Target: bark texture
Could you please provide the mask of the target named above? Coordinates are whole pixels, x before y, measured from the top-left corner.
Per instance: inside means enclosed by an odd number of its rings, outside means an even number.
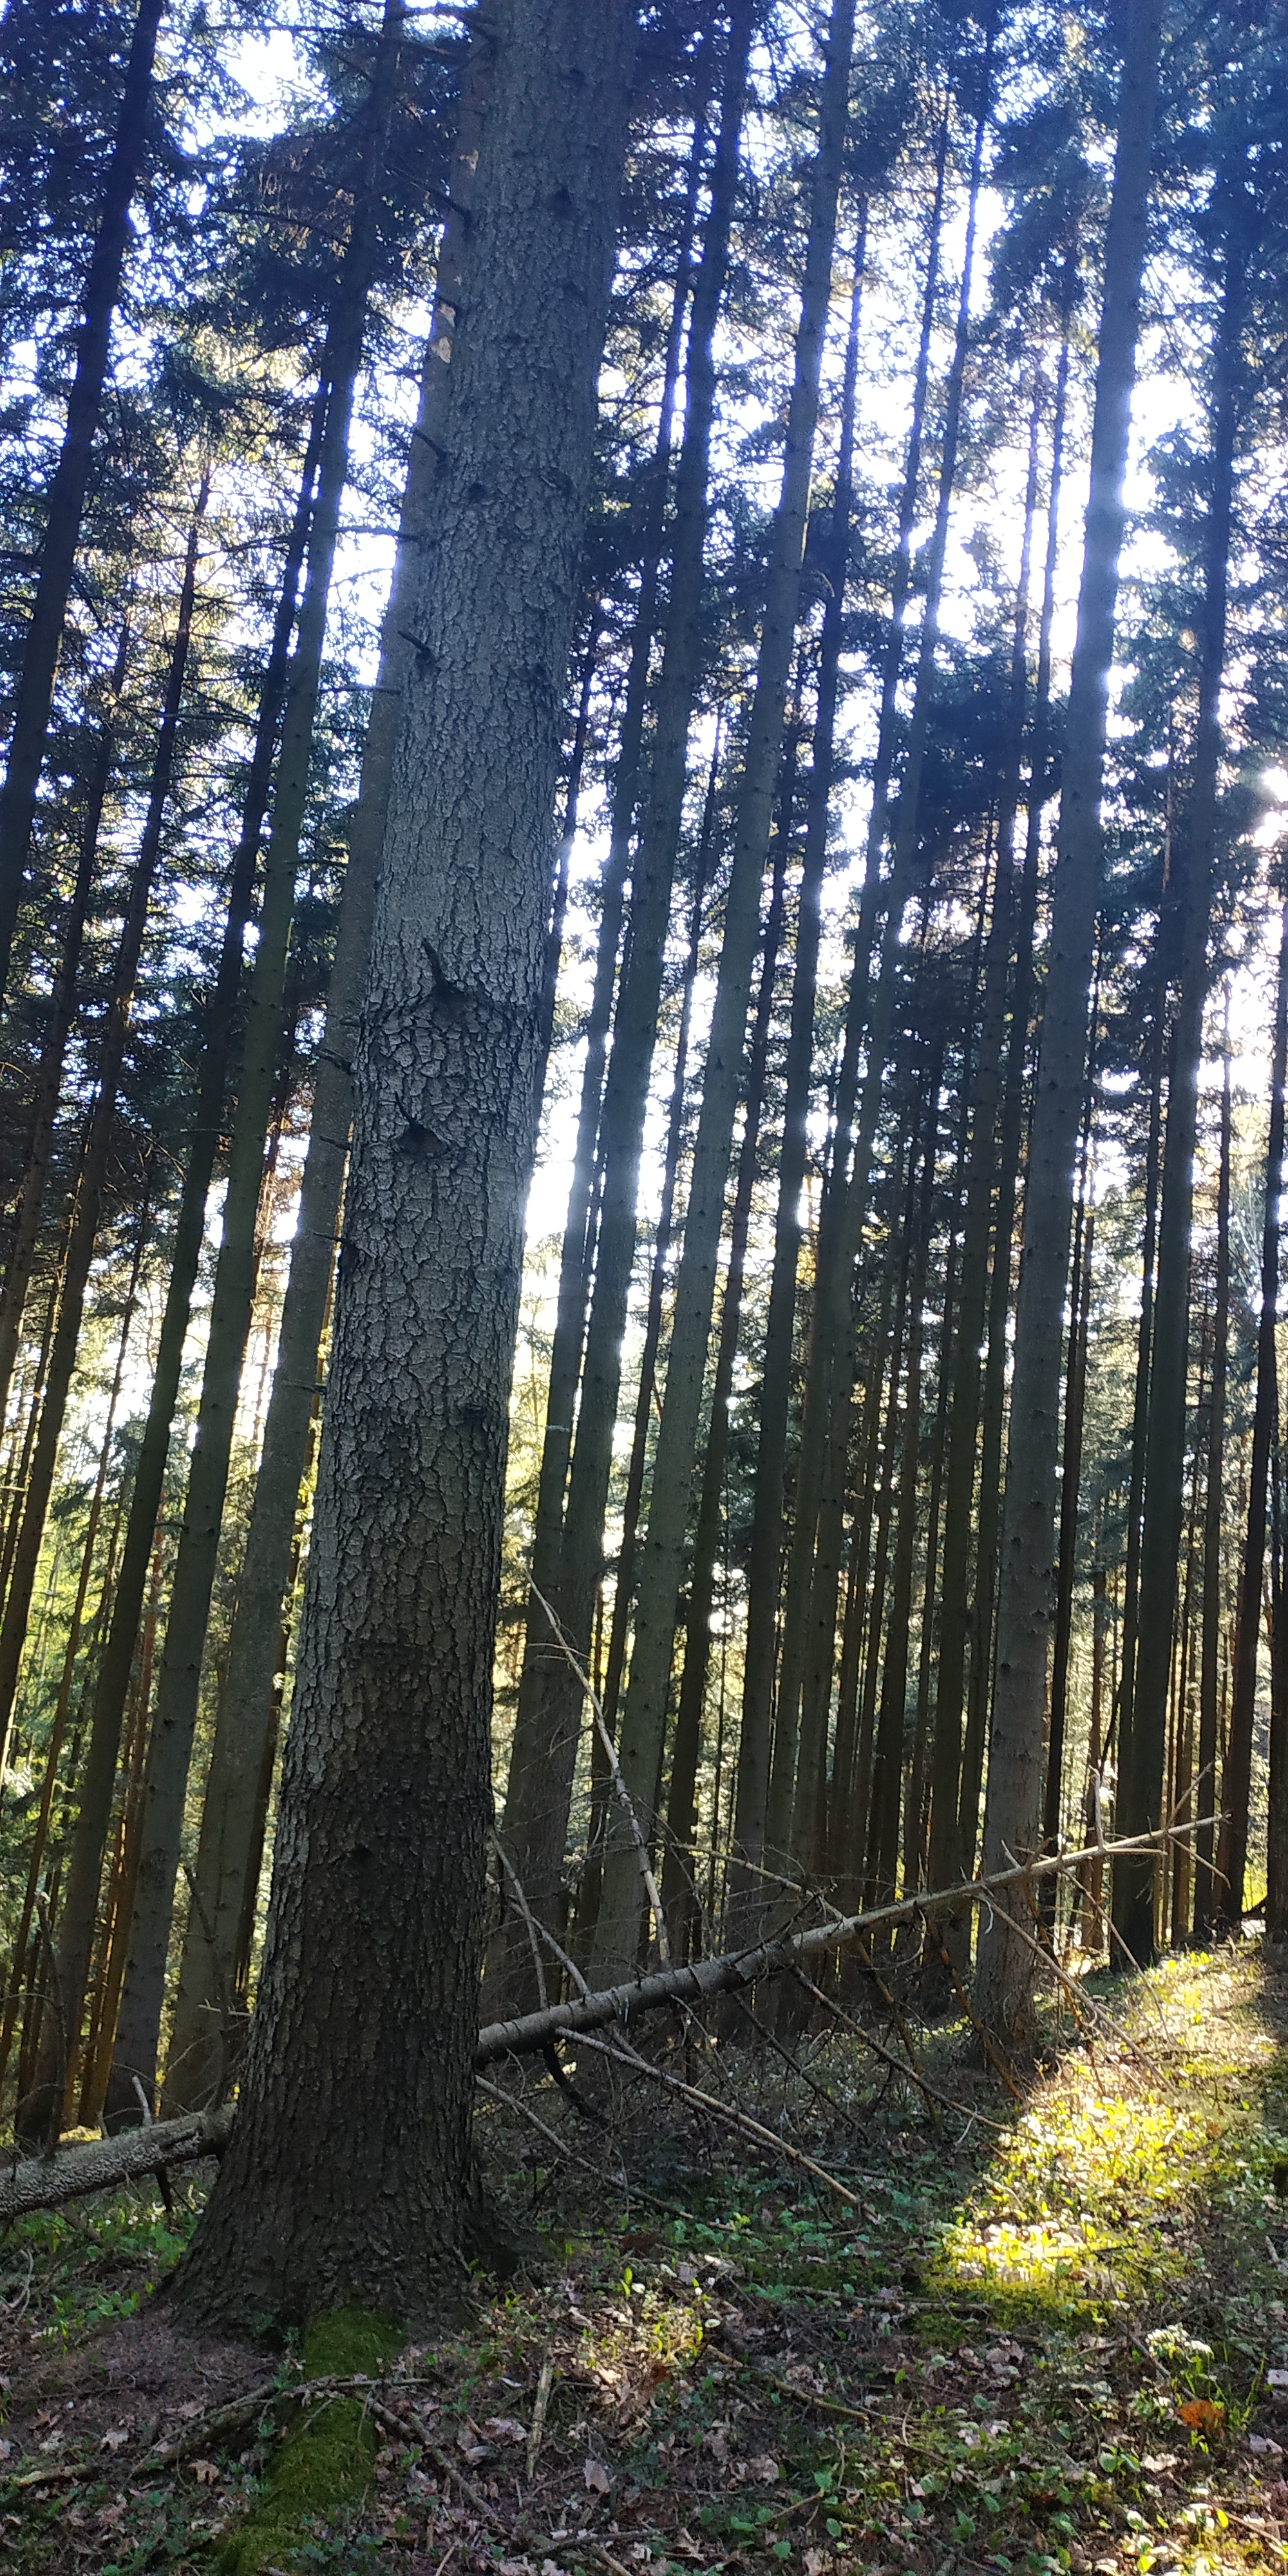
[[[485,1911],[492,1656],[500,1557],[507,1409],[540,1062],[539,1030],[561,708],[592,449],[631,47],[628,10],[607,0],[509,0],[496,13],[495,87],[484,134],[445,428],[442,547],[419,604],[355,1080],[354,1140],[338,1283],[333,1364],[259,2001],[234,2139],[178,2285],[190,2312],[307,2317],[353,2298],[406,2318],[433,2311],[456,2278],[469,2185],[470,2108]]]

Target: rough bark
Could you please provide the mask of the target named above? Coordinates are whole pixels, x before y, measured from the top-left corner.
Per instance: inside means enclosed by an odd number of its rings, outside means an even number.
[[[500,1562],[507,1410],[540,1067],[539,1025],[562,698],[590,473],[631,49],[627,9],[572,0],[503,0],[449,388],[441,501],[445,542],[421,597],[383,861],[359,1058],[331,1376],[259,1998],[233,2141],[176,2286],[189,2313],[304,2317],[353,2299],[409,2320],[433,2310],[457,2278],[469,2185],[470,2113],[485,1912],[492,1661]]]
[[[156,42],[166,0],[140,0],[124,75],[118,126],[106,178],[99,228],[86,279],[74,370],[60,455],[48,495],[45,536],[35,599],[23,647],[5,780],[0,793],[0,1003],[5,995],[12,944],[28,862],[55,680],[108,361],[112,323],[131,234],[130,211],[145,157]]]
[[[372,919],[411,644],[408,631],[421,563],[428,560],[467,218],[483,118],[491,49],[475,41],[453,151],[450,197],[400,519],[399,539],[365,741],[311,1107],[309,1139],[269,1404],[205,1791],[192,1897],[185,1934],[165,2081],[167,2109],[198,2108],[232,2072],[221,2028],[221,2003],[238,1992],[237,1959],[266,1744],[276,1720],[283,1608],[290,1584],[300,1492],[318,1393],[319,1348],[331,1285],[352,1113],[352,1067],[370,950]]]
[[[1130,423],[1158,76],[1160,0],[1129,0],[1114,177],[1107,235],[1086,530],[1066,734],[1046,999],[1035,1095],[1018,1297],[984,1852],[986,1871],[997,1854],[1033,1851],[1040,1835],[1044,1702],[1051,1605],[1062,1322],[1070,1240],[1075,1143],[1085,1080],[1090,980],[1101,871],[1100,801],[1123,517],[1122,494]],[[987,2025],[1023,2046],[1031,2033],[1033,1961],[998,1918],[982,1939],[979,1972],[981,2009]]]

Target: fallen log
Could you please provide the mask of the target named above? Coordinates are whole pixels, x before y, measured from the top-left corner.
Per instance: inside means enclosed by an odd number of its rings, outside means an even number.
[[[24,2215],[152,2174],[156,2175],[221,2152],[232,2125],[233,2105],[149,2125],[68,2148],[55,2156],[14,2162],[0,2178],[0,2223],[9,2223]]]
[[[540,2053],[558,2038],[637,2020],[642,2014],[675,2003],[699,2006],[861,1940],[873,1931],[986,1903],[1036,1880],[1070,1872],[1092,1862],[1161,1849],[1198,1832],[1198,1823],[1049,1856],[949,1889],[908,1898],[762,1942],[735,1953],[662,1970],[600,1992],[579,1995],[544,2009],[481,2029],[474,2062],[483,2070],[505,2057]],[[0,2178],[0,2226],[33,2212],[220,2153],[228,2136],[235,2109],[228,2106],[142,2127],[65,2150],[54,2157],[15,2162]]]

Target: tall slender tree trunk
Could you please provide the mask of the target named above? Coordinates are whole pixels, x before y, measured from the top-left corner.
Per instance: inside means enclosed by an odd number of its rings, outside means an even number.
[[[896,998],[904,964],[901,931],[913,886],[922,778],[935,685],[940,605],[956,467],[969,340],[970,300],[984,141],[991,104],[992,24],[976,117],[953,357],[946,390],[935,521],[929,546],[914,696],[894,827],[878,973],[866,1014],[864,1071],[851,1153],[850,1099],[838,1100],[835,1159],[824,1206],[799,1458],[777,1706],[767,1834],[770,1849],[787,1850],[806,1645],[815,1593],[816,1547],[830,1461],[839,1459],[853,1392],[853,1335],[849,1328],[853,1272],[870,1198],[873,1154],[885,1082]],[[853,1024],[847,1032],[847,1055],[858,1044]],[[835,1528],[835,1475],[831,1523]]]
[[[701,1497],[695,1533],[684,1654],[673,1748],[661,1893],[673,1959],[687,1957],[696,1923],[696,1786],[709,1671],[716,1568],[723,1518],[732,1395],[754,1187],[757,1174],[776,975],[785,914],[785,882],[795,799],[795,738],[788,747],[771,899],[765,925],[759,995],[748,1052],[743,1125],[733,1206]]]
[[[27,1878],[0,2031],[0,2087],[7,2067],[21,1992],[35,1966],[35,1949],[30,1937],[48,1839],[83,1629],[85,1605],[91,1581],[128,1345],[137,1305],[139,1279],[151,1210],[145,1205],[139,1223],[96,1475],[82,1541],[80,1570],[69,1623],[59,1687],[50,1724],[45,1756],[45,1772],[29,1857]]]
[[[1220,1126],[1213,1315],[1213,1357],[1206,1461],[1197,1786],[1197,1809],[1200,1820],[1214,1817],[1218,1796],[1220,1665],[1222,1590],[1223,1485],[1228,1357],[1230,1281],[1230,1192],[1232,1131],[1231,1056],[1227,991]],[[1211,1821],[1202,1821],[1195,1842],[1195,1892],[1192,1933],[1197,1944],[1207,1941],[1220,1910],[1219,1895],[1214,1885],[1215,1829]]]
[[[291,1577],[300,1490],[316,1406],[320,1343],[331,1286],[352,1112],[352,1070],[370,950],[371,927],[411,645],[408,627],[431,529],[469,204],[484,115],[491,50],[476,40],[467,73],[450,178],[450,201],[400,520],[398,551],[382,629],[381,656],[369,715],[311,1108],[310,1131],[273,1379],[204,1796],[193,1891],[182,1953],[166,2078],[166,2102],[173,2111],[201,2104],[236,2074],[220,2029],[221,2000],[237,1991],[236,1964],[267,1740],[276,1723],[283,1609]]]
[[[87,783],[75,879],[64,924],[62,944],[41,1051],[24,1162],[23,1184],[0,1304],[0,1422],[4,1419],[39,1235],[52,1152],[66,1050],[76,1008],[77,983],[102,822],[115,748],[115,717],[128,663],[130,632],[128,618],[123,623],[114,672]]]
[[[1281,1195],[1285,1128],[1285,1078],[1288,1071],[1288,908],[1285,904],[1276,995],[1261,1261],[1261,1308],[1257,1339],[1257,1367],[1245,1537],[1233,1651],[1229,1745],[1222,1802],[1224,1816],[1219,1845],[1220,1916],[1229,1933],[1240,1936],[1244,1910],[1258,1651],[1262,1624],[1269,1468],[1277,1420],[1277,1325]]]
[[[618,1749],[623,1776],[641,1819],[651,1818],[662,1738],[724,1200],[772,806],[796,625],[853,51],[854,0],[834,0],[826,44],[804,281],[780,495],[776,513],[747,748],[740,785],[724,931],[698,1127],[636,1620],[634,1654]],[[606,1973],[628,1970],[635,1957],[642,1893],[635,1853],[623,1825],[615,1818],[605,1860],[595,1965]]]
[[[58,1931],[57,1970],[68,2037],[78,2028],[93,1944],[103,1855],[111,1825],[113,1788],[155,1542],[192,1297],[204,1238],[206,1202],[223,1124],[224,1093],[233,1041],[243,951],[288,665],[299,577],[306,549],[326,407],[326,381],[319,384],[263,682],[241,826],[230,873],[220,960],[204,1019],[204,1045],[190,1141],[176,1220],[171,1265],[108,1633],[98,1670]],[[64,2082],[60,2035],[47,2031],[35,2091],[62,2100]],[[46,2112],[36,2100],[30,2115],[38,2132]]]
[[[540,1070],[539,1021],[562,698],[591,465],[631,53],[629,12],[612,0],[500,0],[494,84],[480,155],[446,425],[441,521],[454,532],[423,592],[382,867],[362,1044],[328,1402],[263,1973],[234,2134],[178,2287],[190,2311],[311,2316],[352,2298],[407,2318],[428,2314],[458,2278],[469,2188],[473,2063],[485,1918],[492,1660],[500,1569],[507,1411]]]
[[[1085,1078],[1090,980],[1101,873],[1101,792],[1129,435],[1157,91],[1160,32],[1160,0],[1128,0],[1114,180],[1107,235],[1086,534],[1066,733],[1047,983],[1025,1201],[1002,1547],[997,1654],[984,1834],[985,1870],[1005,1866],[1001,1854],[1035,1851],[1040,1834],[1044,1708],[1053,1558],[1062,1312],[1067,1278],[1075,1144]],[[1017,2045],[1027,2045],[1032,2031],[1034,1960],[996,1912],[981,1941],[976,1991],[982,2020]]]
[[[855,404],[866,229],[862,223],[857,246],[842,394],[840,441],[827,566],[828,592],[824,614],[796,938],[771,1282],[761,1377],[760,1420],[747,1581],[748,1601],[743,1694],[736,1778],[732,1880],[735,1938],[759,1902],[770,1772],[773,1684],[793,1347],[802,1228],[800,1208],[807,1161],[823,879],[826,863],[843,615],[851,545]],[[919,457],[921,409],[917,408],[913,437]]]
[[[330,390],[296,652],[286,694],[256,951],[231,1138],[228,1177],[197,1424],[161,1659],[145,1792],[139,1867],[107,2115],[113,2125],[135,2124],[143,2117],[137,2087],[152,2098],[186,1791],[245,1346],[253,1303],[265,1140],[281,1058],[289,946],[332,572],[349,457],[350,423],[378,242],[380,193],[403,22],[402,0],[387,0],[368,104],[364,163],[351,231],[338,278],[326,369]]]
[[[1208,942],[1223,736],[1219,706],[1226,654],[1228,572],[1238,411],[1237,356],[1244,301],[1240,257],[1230,246],[1214,354],[1209,501],[1204,536],[1204,594],[1200,620],[1199,699],[1194,775],[1178,847],[1179,997],[1171,1044],[1148,1420],[1140,1582],[1149,1613],[1140,1626],[1129,1746],[1120,1748],[1119,1833],[1149,1832],[1162,1821],[1168,1684],[1175,1624],[1188,1378],[1190,1241],[1203,1021],[1209,983]],[[1124,1946],[1144,1966],[1154,1956],[1156,1865],[1152,1860],[1121,1864],[1114,1872],[1114,1921]]]
[[[603,1181],[593,1292],[586,1334],[576,1429],[551,1599],[565,1635],[584,1657],[603,1569],[603,1538],[628,1302],[636,1249],[639,1170],[687,772],[688,736],[703,658],[702,605],[711,434],[715,404],[714,337],[723,295],[739,171],[748,55],[754,14],[752,0],[734,0],[703,250],[692,299],[686,366],[685,430],[677,470],[667,633],[657,694],[647,808],[633,868],[628,959],[614,1023],[600,1128]],[[583,1708],[581,1686],[541,1620],[529,1626],[503,1830],[515,1868],[539,1917],[557,1902]],[[560,1386],[558,1421],[571,1420],[571,1380]],[[520,1980],[527,1974],[517,1947],[510,1966]]]
[[[156,43],[165,0],[140,0],[125,70],[117,132],[106,177],[99,228],[86,279],[75,366],[59,460],[50,486],[38,584],[22,653],[5,781],[0,793],[0,1004],[5,996],[13,940],[28,862],[57,668],[107,367],[112,323],[131,234],[130,213],[145,155]]]
[[[85,1297],[112,1151],[120,1079],[129,1038],[134,990],[175,765],[180,710],[189,656],[200,530],[209,495],[209,470],[203,476],[188,540],[144,826],[131,877],[97,1066],[97,1091],[79,1183],[46,1386],[0,1636],[0,1774],[4,1766],[17,1682],[59,1443],[76,1359]]]
[[[959,1874],[958,1823],[962,1753],[962,1715],[970,1634],[970,1554],[981,1392],[980,1350],[986,1331],[992,1205],[1002,1088],[1007,992],[1015,933],[1015,837],[1027,687],[1028,594],[1032,533],[1037,504],[1038,437],[1043,389],[1038,378],[1031,411],[1028,477],[1012,646],[1008,741],[997,833],[997,863],[992,912],[984,959],[982,1012],[973,1083],[973,1110],[966,1181],[959,1319],[953,1354],[952,1399],[948,1418],[929,1866],[931,1886],[950,1885]]]

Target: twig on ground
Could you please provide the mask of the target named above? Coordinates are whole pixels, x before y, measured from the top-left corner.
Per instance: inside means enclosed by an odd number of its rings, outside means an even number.
[[[1008,2124],[960,2103],[930,2083],[913,2063],[907,2063],[887,2048],[812,1982],[798,1966],[791,1972],[804,1989],[830,2013],[840,2025],[858,2039],[903,2079],[909,2081],[930,2100],[959,2117],[978,2120],[1001,2134],[1009,2134]]]
[[[541,2363],[526,2449],[526,2475],[530,2485],[533,2479],[544,2433],[546,2417],[554,2376],[553,2354],[548,2350]]]
[[[675,2093],[696,2108],[728,2123],[764,2146],[805,2169],[850,2206],[862,2211],[865,2206],[858,2196],[814,2160],[745,2113],[663,2071],[624,2043],[615,2045],[583,2033],[582,2042]]]

